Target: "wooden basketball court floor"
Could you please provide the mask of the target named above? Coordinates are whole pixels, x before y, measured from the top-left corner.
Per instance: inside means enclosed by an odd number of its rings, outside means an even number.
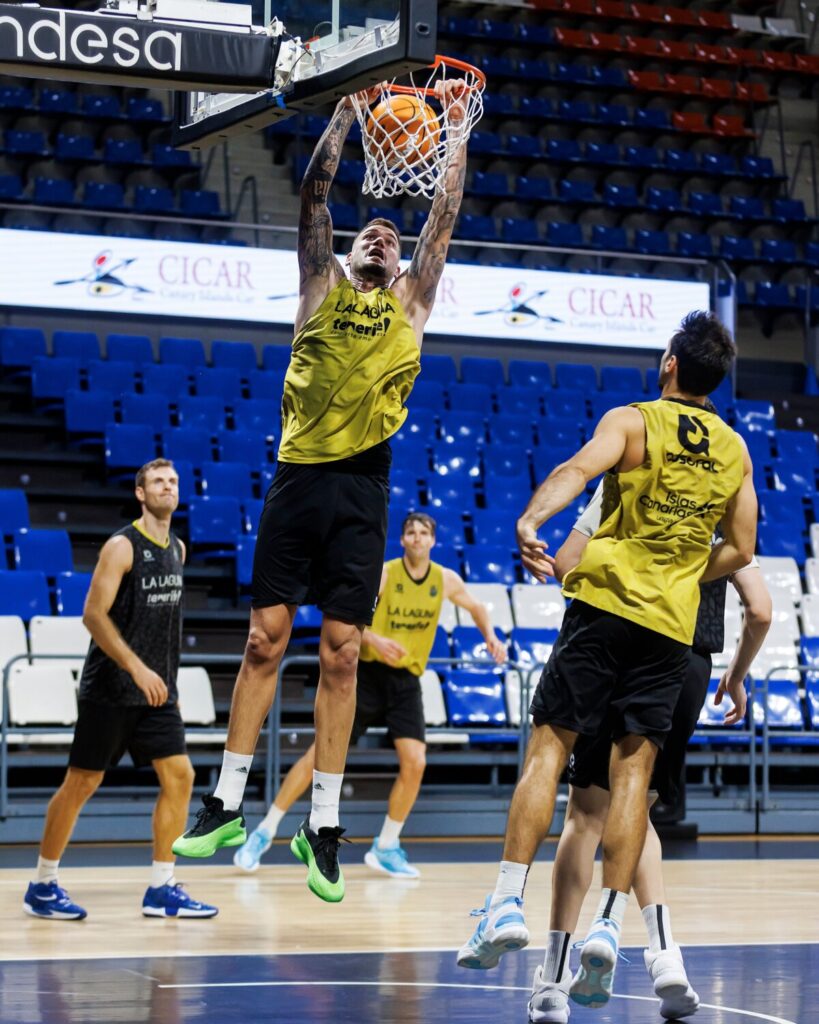
[[[290,861],[286,845],[277,843],[256,875],[239,873],[223,850],[214,862],[181,862],[176,873],[194,896],[219,905],[221,914],[213,920],[147,920],[139,913],[150,854],[148,847],[72,848],[64,863],[60,881],[90,913],[84,922],[51,922],[24,917],[20,906],[31,869],[19,866],[0,868],[0,897],[5,924],[0,935],[0,1021],[4,1024],[112,1024],[118,1022],[245,1024],[427,1024],[525,1021],[528,994],[546,930],[553,844],[549,843],[530,874],[525,907],[533,944],[486,973],[458,969],[454,956],[477,922],[468,915],[493,887],[500,848],[498,842],[407,841],[406,848],[423,873],[419,881],[400,882],[371,873],[360,861],[368,846],[363,842],[342,849],[348,895],[340,905],[321,904],[305,887],[304,869]],[[667,877],[675,938],[684,946],[690,976],[703,1001],[694,1019],[705,1024],[819,1024],[819,841],[789,838],[778,841],[699,841],[667,861]],[[623,956],[616,972],[615,997],[604,1010],[572,1009],[572,1024],[644,1024],[661,1021],[642,960],[644,925],[632,898],[626,921]],[[37,850],[17,847],[0,851],[0,864],[34,864]],[[596,903],[595,889],[586,901],[579,940]]]

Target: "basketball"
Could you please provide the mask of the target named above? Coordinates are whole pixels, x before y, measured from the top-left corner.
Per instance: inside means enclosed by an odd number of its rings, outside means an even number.
[[[405,95],[393,95],[371,110],[368,126],[369,148],[373,154],[386,149],[388,165],[404,162],[411,166],[424,158],[437,143],[441,132],[440,122],[432,108],[415,96]]]

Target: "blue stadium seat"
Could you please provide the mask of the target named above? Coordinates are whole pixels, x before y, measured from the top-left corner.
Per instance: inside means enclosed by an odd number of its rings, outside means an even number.
[[[600,164],[611,166],[616,166],[620,161],[620,149],[618,145],[614,143],[590,142],[585,143],[584,152],[587,163]]]
[[[583,152],[579,143],[573,140],[561,139],[556,138],[547,140],[546,153],[549,158],[556,161],[565,162],[581,162],[583,159]]]
[[[687,232],[678,232],[677,237],[677,254],[684,257],[693,258],[710,258],[713,254],[713,243],[711,237],[707,235]]]
[[[535,245],[540,243],[540,232],[536,221],[517,218],[503,218],[501,232],[501,239],[512,244],[526,244]]]
[[[670,120],[669,113],[666,109],[660,108],[638,107],[634,109],[634,127],[655,129],[660,132],[667,130],[670,125]]]
[[[255,537],[257,535],[265,503],[265,499],[247,498],[242,501],[242,510],[244,518],[244,525],[245,531]]]
[[[587,402],[586,395],[582,392],[573,392],[567,389],[561,389],[560,392],[556,390],[545,397],[546,417],[550,419],[582,421],[587,418]]]
[[[5,151],[9,157],[45,157],[50,154],[45,135],[42,131],[26,131],[7,129],[4,132]]]
[[[482,215],[465,213],[461,215],[458,227],[455,232],[455,236],[462,239],[477,241],[498,241],[498,235],[494,217],[487,215]]]
[[[770,434],[774,432],[776,426],[775,419],[775,412],[773,404],[764,400],[736,399],[734,405],[734,418],[737,429],[742,428],[746,431],[762,430]]]
[[[472,513],[474,543],[481,545],[486,545],[492,548],[512,551],[516,542],[514,516],[510,516],[509,512],[496,509],[475,509]]]
[[[280,371],[285,373],[289,365],[292,350],[290,345],[278,344],[269,344],[264,346],[262,357],[262,369],[267,370]]]
[[[413,409],[408,415],[406,419],[394,436],[395,440],[399,442],[410,438],[415,442],[426,443],[434,441],[437,437],[437,423],[434,410],[419,407]]]
[[[0,199],[5,200],[22,200],[24,197],[24,187],[20,175],[13,173],[4,173],[0,175]]]
[[[418,379],[414,385],[407,402],[411,416],[413,408],[420,407],[438,412],[444,408],[445,401],[444,399],[445,393],[443,384],[434,379],[430,380]]]
[[[32,198],[34,203],[44,205],[73,206],[75,201],[74,196],[74,181],[64,179],[37,177],[34,181],[34,188]]]
[[[0,570],[0,615],[17,615],[27,621],[37,615],[49,616],[51,612],[49,593],[44,573],[38,571]]]
[[[573,203],[592,204],[598,200],[593,182],[583,180],[575,181],[564,179],[560,179],[558,183],[558,197],[565,202]]]
[[[58,572],[73,571],[73,556],[68,532],[63,529],[34,529],[29,528],[15,531],[13,535],[13,553],[15,568],[19,570],[43,572],[47,576],[55,576]]]
[[[64,417],[66,429],[69,434],[80,434],[85,433],[102,435],[107,425],[115,421],[115,396],[112,392],[100,389],[90,392],[73,389],[66,392],[64,398]]]
[[[97,336],[94,332],[82,331],[54,330],[52,337],[53,356],[60,358],[71,358],[77,360],[81,367],[85,368],[90,360],[100,358],[100,348]]]
[[[797,249],[795,243],[786,240],[766,239],[762,239],[760,243],[759,257],[762,261],[777,263],[792,263],[797,261]]]
[[[800,307],[787,284],[758,281],[755,286],[754,293],[754,302],[755,306],[777,309],[794,309]],[[766,246],[764,240],[761,245]]]
[[[767,177],[775,177],[775,171],[773,160],[767,157],[750,156],[746,156],[741,159],[740,166],[741,173],[750,177],[762,178]]]
[[[84,94],[81,99],[81,107],[83,115],[90,118],[110,119],[119,120],[121,113],[119,96],[102,94]]]
[[[590,393],[597,391],[598,387],[596,372],[594,366],[587,364],[557,363],[555,369],[555,384],[557,388],[566,388]]]
[[[516,179],[515,190],[515,196],[521,199],[527,199],[543,201],[550,199],[553,195],[553,191],[551,179],[546,177],[534,177],[520,176]]]
[[[443,687],[449,723],[454,726],[475,725],[488,725],[501,726],[506,725],[507,719],[502,676],[498,673],[487,673],[455,669],[447,672],[443,683]]]
[[[160,362],[164,362],[183,364],[189,367],[206,366],[204,347],[199,339],[192,338],[162,337],[159,343],[159,354]]]
[[[803,201],[798,199],[782,198],[772,199],[772,213],[775,218],[782,221],[803,221],[807,219],[806,209]]]
[[[437,626],[435,636],[430,654],[430,659],[448,659],[453,655],[450,646],[449,636],[444,628],[440,626]]]
[[[525,472],[516,477],[499,476],[491,481],[491,486],[485,488],[485,503],[488,508],[495,511],[505,509],[508,515],[510,509],[514,509],[513,516],[520,514],[530,499],[533,490],[529,473]]]
[[[105,141],[103,149],[103,159],[105,163],[117,166],[129,165],[142,166],[146,164],[143,151],[142,144],[139,139],[129,138],[114,139],[110,138]],[[143,190],[141,194],[143,197],[151,191],[144,186],[138,186],[136,191]],[[169,189],[163,189],[163,193],[170,193]],[[171,206],[172,204],[172,192],[171,194]]]
[[[196,496],[196,482],[194,469],[191,461],[184,459],[174,459],[173,463],[177,473],[178,479],[178,488],[180,504],[187,505],[192,497]]]
[[[579,248],[585,245],[581,224],[557,222],[547,222],[545,240],[548,245],[561,248]]]
[[[185,216],[197,218],[220,218],[224,216],[221,206],[219,193],[211,190],[183,189],[180,192],[180,212]]]
[[[184,426],[194,426],[203,428],[213,433],[225,428],[225,406],[222,399],[212,396],[191,396],[185,395],[180,397],[177,403],[180,423]]]
[[[498,407],[500,414],[523,415],[531,418],[542,414],[541,396],[542,390],[534,387],[520,387],[512,385],[498,390],[496,395]]]
[[[497,414],[489,419],[489,429],[492,442],[507,445],[520,445],[523,452],[534,444],[533,423],[534,415]]]
[[[126,106],[126,117],[130,120],[142,122],[162,122],[167,120],[161,100],[146,96],[133,96],[128,99]]]
[[[68,357],[53,357],[39,358],[32,363],[31,372],[31,391],[34,399],[62,399],[67,390],[79,388],[80,384],[80,365],[79,360]]]
[[[634,398],[641,396],[644,392],[642,373],[637,367],[621,367],[603,366],[601,372],[601,390],[605,392],[614,392],[618,394],[626,394]]]
[[[235,404],[233,417],[236,430],[246,430],[254,432],[260,432],[270,436],[278,429],[280,422],[279,411],[276,406],[272,406],[270,400],[253,398],[243,400]]]
[[[242,521],[239,500],[234,497],[192,498],[189,504],[189,534],[191,542],[195,545],[219,545],[233,549],[242,536]]]
[[[500,173],[491,173],[476,171],[472,174],[471,188],[474,193],[478,195],[485,195],[499,197],[507,196],[510,192],[508,181],[506,174]]]
[[[505,377],[504,368],[500,359],[490,358],[463,356],[460,363],[461,376],[464,383],[485,385],[494,391],[503,386]]]
[[[17,111],[26,111],[35,109],[32,89],[28,86],[20,84],[7,84],[0,87],[0,110]]]
[[[34,360],[47,355],[45,336],[42,330],[36,328],[10,327],[0,327],[0,362],[4,367],[19,368],[29,368]]]
[[[500,583],[508,587],[513,585],[518,581],[512,554],[512,547],[494,547],[488,544],[468,548],[466,556],[466,577],[469,582]]]
[[[423,376],[422,380],[426,382],[435,381],[445,386],[456,381],[457,377],[455,363],[451,356],[447,355],[424,354],[421,358],[421,372]]]
[[[817,437],[809,430],[790,430],[778,429],[775,433],[775,442],[777,451],[780,458],[806,463],[813,467],[819,466],[819,453],[817,453]]]
[[[54,156],[57,161],[66,162],[77,162],[94,161],[96,145],[94,136],[86,133],[70,134],[59,132],[56,137]]]
[[[487,649],[486,643],[479,629],[473,626],[458,625],[453,630],[451,636],[454,657],[469,662],[478,662],[488,665],[495,663]]]
[[[554,468],[569,459],[578,449],[579,445],[560,445],[552,443],[540,446],[533,451],[533,463],[535,479],[537,483],[545,479]]]
[[[174,194],[170,188],[138,185],[134,191],[134,210],[140,213],[171,213],[174,209]]]
[[[636,186],[630,185],[622,185],[608,183],[604,185],[602,198],[605,205],[612,207],[636,207],[640,205],[640,201]]]
[[[240,371],[245,378],[251,371],[257,370],[258,364],[256,349],[251,342],[233,341],[217,341],[212,342],[211,351],[212,362],[214,367],[232,368]]]
[[[135,469],[156,457],[156,447],[153,428],[143,424],[121,424],[109,423],[104,430],[105,456],[107,469]]]
[[[92,574],[88,572],[62,572],[57,574],[55,590],[57,614],[67,616],[79,616],[83,614],[85,600],[90,585]]]
[[[518,158],[527,158],[536,160],[542,158],[543,152],[541,142],[539,138],[535,136],[522,134],[509,134],[506,138],[506,150]]]
[[[662,161],[658,152],[654,147],[632,145],[626,147],[624,153],[625,162],[634,167],[639,167],[644,168],[661,166]]]
[[[676,189],[666,188],[648,187],[645,192],[645,205],[647,209],[660,212],[675,212],[682,211],[684,207],[681,194]]]
[[[203,495],[207,497],[235,497],[242,501],[253,497],[253,490],[250,467],[246,462],[223,462],[205,462],[200,465],[200,470]]]
[[[190,379],[189,381],[190,368],[184,365],[167,363],[159,364],[154,363],[142,365],[142,377],[143,391],[149,394],[163,394],[175,403],[180,396],[189,394]]]
[[[773,729],[795,729],[800,730],[805,727],[797,682],[774,677],[769,680],[767,705],[769,726]],[[764,710],[762,694],[756,693],[754,699],[753,715],[756,725],[762,725]]]
[[[99,390],[121,393],[131,392],[136,389],[136,365],[131,361],[91,360],[87,363],[88,382],[89,390],[93,392]]]
[[[448,517],[445,508],[439,508],[435,514],[436,528],[435,537],[436,543],[448,548],[463,548],[465,544],[465,531],[464,524],[460,516]],[[433,560],[435,555],[433,550]]]
[[[418,489],[418,479],[416,473],[398,468],[392,471],[390,478],[390,501],[392,509],[412,510],[418,508],[420,504]],[[390,525],[394,521],[391,514]]]
[[[772,458],[770,442],[770,437],[766,432],[758,430],[756,431],[743,431],[742,435],[748,447],[749,453],[755,468],[772,466]]]
[[[721,196],[715,193],[704,193],[691,191],[688,195],[688,209],[691,213],[706,216],[721,216],[723,212],[722,201]]]
[[[30,524],[27,498],[23,489],[9,488],[0,490],[0,536],[7,536],[19,530],[28,528]]]
[[[632,121],[630,108],[622,104],[604,104],[602,103],[597,105],[596,114],[597,121],[602,124],[617,126],[623,126],[630,125]]]
[[[220,454],[220,460],[228,462],[246,462],[253,468],[261,466],[270,462],[270,454],[267,437],[263,431],[251,431],[239,429],[220,432],[218,439],[218,447]]]
[[[121,401],[122,419],[124,423],[145,424],[151,427],[155,432],[159,433],[170,426],[171,419],[170,404],[167,394],[135,394],[131,393],[123,395]]]
[[[433,470],[437,475],[452,478],[478,480],[481,476],[481,448],[469,442],[460,444],[456,443],[449,444],[440,442],[432,447],[432,458]]]
[[[242,379],[241,372],[237,369],[225,367],[200,367],[193,372],[193,383],[195,394],[201,396],[209,396],[218,398],[225,404],[231,404],[241,398],[242,388]]]
[[[730,155],[723,153],[717,153],[703,152],[700,159],[702,169],[707,172],[722,175],[734,175],[737,171],[737,167],[735,159]]]
[[[765,557],[792,557],[800,567],[804,565],[806,556],[804,540],[801,533],[797,532],[797,524],[791,521],[780,522],[760,522],[758,528],[758,552]],[[764,492],[760,497],[765,497]]]
[[[544,362],[512,359],[509,363],[509,381],[514,387],[532,388],[540,390],[551,389],[552,383],[550,366]]]
[[[428,485],[429,503],[433,508],[432,512],[433,518],[438,514],[437,510],[441,508],[459,508],[466,512],[470,511],[475,507],[476,501],[475,489],[471,479],[455,478],[431,473]]]
[[[164,456],[175,461],[180,460],[190,461],[194,466],[198,466],[213,459],[213,449],[210,433],[207,429],[183,426],[164,430],[162,436],[162,448]]]
[[[511,653],[514,660],[529,664],[546,664],[559,632],[554,629],[543,629],[516,627],[512,630],[511,637],[512,644]]]
[[[723,258],[729,261],[744,260],[749,261],[753,261],[757,259],[754,243],[753,239],[725,235],[721,235],[719,243],[719,255]]]
[[[613,251],[625,251],[627,248],[627,234],[625,229],[621,227],[614,227],[603,225],[592,225],[591,244],[592,248]]]
[[[449,402],[451,410],[461,412],[474,412],[483,415],[492,414],[492,393],[488,384],[452,384],[449,389]]]
[[[486,430],[486,424],[485,419],[481,414],[465,412],[448,412],[442,417],[441,428],[442,439],[448,443],[453,443],[461,441],[479,444],[485,442]]]
[[[153,348],[150,338],[146,336],[118,333],[112,333],[107,335],[106,344],[106,353],[108,360],[130,362],[142,366],[154,364],[155,360]]]
[[[471,134],[469,142],[472,155],[491,154],[502,152],[504,148],[501,138],[497,133],[486,131],[476,131]]]
[[[506,444],[494,442],[483,449],[484,469],[484,474],[487,480],[491,481],[494,475],[511,476],[516,477],[529,471],[529,457],[527,451],[517,444]]]
[[[670,237],[665,231],[639,229],[634,232],[634,246],[637,253],[645,255],[670,255],[672,251]]]
[[[815,492],[816,487],[815,466],[806,462],[775,459],[773,465],[776,491],[792,491],[802,495]],[[753,470],[757,471],[756,464]]]
[[[262,399],[275,403],[277,409],[271,410],[271,414],[278,418],[278,409],[282,400],[284,381],[284,371],[258,370],[252,370],[247,373],[250,394],[253,399]]]
[[[763,199],[758,197],[740,196],[735,195],[729,198],[728,212],[732,215],[740,219],[748,219],[753,220],[765,217],[765,204]]]
[[[679,172],[690,173],[696,173],[699,169],[699,164],[696,153],[686,150],[678,150],[674,148],[665,150],[665,163],[668,168]]]

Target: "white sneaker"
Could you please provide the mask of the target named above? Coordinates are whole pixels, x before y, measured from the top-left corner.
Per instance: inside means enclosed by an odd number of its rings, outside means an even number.
[[[247,872],[255,872],[259,867],[262,856],[268,851],[272,844],[272,838],[262,827],[257,827],[250,835],[246,841],[235,854],[233,860],[234,864]]]
[[[531,1024],[568,1024],[570,1014],[569,995],[569,987],[571,980],[571,974],[567,971],[559,983],[543,981],[543,966],[539,964],[534,973],[532,994],[528,1006],[528,1018]]]
[[[486,970],[495,967],[504,953],[521,949],[529,944],[529,935],[522,912],[523,900],[510,896],[491,907],[492,893],[486,897],[484,908],[471,911],[471,916],[481,917],[481,921],[470,939],[461,949],[457,958],[457,965],[465,968]]]
[[[655,995],[661,1000],[660,1012],[663,1017],[669,1020],[681,1019],[696,1012],[700,1001],[698,994],[693,990],[688,979],[680,949],[677,945],[653,954],[649,949],[644,951],[645,964],[653,983]]]
[[[570,986],[570,997],[579,1004],[587,1007],[598,1008],[606,1004],[611,997],[614,973],[618,957],[620,929],[611,920],[603,919],[594,922],[581,950],[580,967]]]

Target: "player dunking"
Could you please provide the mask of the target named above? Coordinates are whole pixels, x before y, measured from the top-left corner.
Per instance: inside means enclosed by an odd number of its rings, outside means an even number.
[[[567,1024],[569,1017],[569,950],[584,898],[591,884],[595,853],[603,835],[609,804],[609,765],[611,754],[611,730],[605,727],[597,737],[579,736],[569,760],[569,801],[554,864],[549,928],[544,963],[536,968],[528,1019],[535,1024]],[[674,804],[685,781],[685,756],[687,744],[696,727],[711,677],[712,655],[725,647],[725,596],[728,580],[724,578],[703,585],[689,664],[668,737],[656,760],[649,797],[652,804],[658,796],[665,804]],[[660,999],[660,1014],[667,1019],[684,1018],[697,1010],[699,998],[689,982],[680,947],[674,942],[662,871],[662,846],[651,821],[632,885],[650,938],[644,957],[656,996]],[[724,720],[728,726],[743,720],[746,712],[745,678],[764,640],[771,621],[771,599],[755,558],[730,578],[743,604],[744,618],[740,641],[720,683],[715,703],[721,703],[725,693],[734,701]],[[555,557],[555,575],[560,581],[577,564],[604,516],[602,483]]]
[[[458,955],[459,965],[475,968],[493,967],[505,952],[525,946],[529,938],[521,908],[526,875],[552,820],[558,781],[579,735],[596,736],[607,717],[614,742],[610,767],[611,805],[603,837],[603,894],[581,954],[581,967],[571,986],[571,997],[583,1005],[602,1006],[610,997],[624,911],[647,831],[647,795],[656,753],[663,746],[686,672],[699,600],[699,583],[732,573],[752,560],[755,542],[756,507],[751,464],[742,440],[703,404],[730,369],[736,350],[730,336],[710,313],[689,313],[671,340],[661,362],[662,399],[613,410],[602,418],[591,441],[566,463],[556,468],[539,488],[518,523],[518,540],[525,566],[542,582],[555,572],[536,529],[580,495],[590,480],[609,469],[615,493],[611,511],[564,582],[564,593],[573,600],[532,702],[533,728],[523,772],[511,804],[502,860],[495,891],[487,897],[481,923]],[[720,520],[726,538],[712,548],[710,540]]]
[[[154,858],[151,883],[143,899],[144,916],[213,917],[218,909],[191,899],[175,881],[171,844],[185,820],[195,773],[186,752],[184,727],[177,701],[176,681],[181,642],[184,545],[170,530],[171,518],[179,502],[177,474],[170,460],[158,459],[144,465],[136,475],[135,494],[143,509],[140,518],[111,536],[101,550],[85,604],[83,620],[93,637],[80,680],[79,709],[66,777],[49,804],[40,850],[36,880],[29,885],[23,909],[32,916],[60,920],[86,918],[86,910],[73,903],[58,883],[58,865],[84,804],[98,788],[107,769],[116,765],[127,750],[137,767],[151,764],[159,777],[160,791],[153,818]]]
[[[425,722],[420,681],[432,648],[443,602],[446,598],[469,613],[482,635],[489,653],[499,665],[506,661],[506,648],[493,629],[487,608],[470,594],[459,574],[430,560],[435,541],[436,521],[424,513],[410,512],[403,522],[401,541],[403,556],[384,565],[373,627],[364,630],[357,682],[357,702],[352,734],[353,743],[372,726],[386,725],[398,755],[399,773],[390,793],[387,817],[365,860],[370,868],[393,877],[415,878],[420,873],[410,864],[398,839],[417,797],[425,767]],[[265,819],[234,858],[235,863],[249,872],[257,869],[261,856],[268,850],[283,815],[309,785],[315,752],[314,745],[292,766]]]
[[[315,760],[311,811],[294,838],[290,849],[308,867],[308,887],[321,898],[335,903],[344,897],[344,879],[337,859],[341,834],[337,811],[355,705],[356,670],[363,629],[371,624],[379,588],[385,543],[391,454],[388,441],[408,416],[405,403],[421,365],[419,355],[424,328],[431,311],[463,191],[466,163],[466,145],[457,147],[406,272],[399,274],[400,236],[392,222],[378,219],[367,224],[353,241],[348,278],[332,251],[332,224],[327,202],[343,145],[355,116],[351,98],[340,101],[313,155],[302,184],[298,248],[300,293],[291,360],[284,384],[281,439],[276,476],[266,498],[255,553],[249,638],[234,692],[222,771],[214,794],[205,796],[194,826],[173,845],[179,855],[208,857],[220,846],[241,846],[246,838],[241,802],[259,732],[273,700],[279,665],[289,638],[297,605],[315,602],[324,614],[319,649],[320,676],[315,705]],[[446,83],[439,98],[455,123],[463,116],[465,84],[458,80]]]

